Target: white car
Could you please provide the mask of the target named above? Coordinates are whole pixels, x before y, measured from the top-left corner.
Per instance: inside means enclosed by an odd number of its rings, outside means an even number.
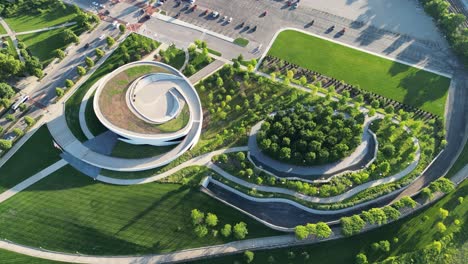
[[[100,8],[104,9],[105,7],[106,6],[102,4],[98,5],[100,6]]]
[[[221,21],[227,21],[228,17],[226,16],[224,16]]]
[[[189,2],[191,5],[195,3],[197,1],[195,0],[189,0]]]
[[[213,18],[215,18],[219,17],[219,13],[217,11],[213,11],[212,14]]]
[[[107,37],[105,36],[107,35],[103,34],[98,38],[101,40],[105,39]]]
[[[227,22],[230,23],[231,23],[233,19],[234,18],[230,17]]]

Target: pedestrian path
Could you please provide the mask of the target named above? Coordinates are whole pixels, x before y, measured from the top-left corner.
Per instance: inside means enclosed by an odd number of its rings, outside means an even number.
[[[225,62],[220,60],[214,60],[213,62],[209,64],[193,75],[188,78],[190,82],[194,85],[201,81],[201,80],[206,78],[208,77],[217,71],[225,65]]]
[[[68,22],[60,25],[43,28],[34,30],[25,31],[16,33],[16,35],[24,35],[29,34],[42,32],[56,29],[66,27],[68,27],[76,24],[76,22]]]
[[[19,192],[25,189],[44,178],[54,172],[66,165],[69,164],[64,160],[62,159],[46,168],[25,180],[11,188],[0,194],[0,203],[4,202],[5,201],[13,196]]]
[[[7,32],[7,34],[5,35],[0,35],[0,37],[9,36],[12,40],[14,44],[16,52],[17,52],[18,56],[22,62],[24,62],[24,58],[22,57],[20,52],[18,48],[18,41],[16,37],[16,35],[6,22],[2,19],[4,18],[0,18],[0,23]]]

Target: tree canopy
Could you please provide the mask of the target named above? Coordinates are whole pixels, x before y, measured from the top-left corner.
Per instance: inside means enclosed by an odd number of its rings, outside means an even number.
[[[355,117],[341,113],[335,114],[335,110],[330,105],[318,105],[309,107],[298,104],[293,109],[285,111],[281,111],[270,117],[264,122],[257,136],[257,141],[261,149],[270,156],[286,162],[302,165],[315,165],[333,162],[349,155],[359,144],[361,139],[363,116]]]

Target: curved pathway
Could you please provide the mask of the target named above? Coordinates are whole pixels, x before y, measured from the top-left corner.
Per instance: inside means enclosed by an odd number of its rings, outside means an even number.
[[[140,159],[126,159],[107,156],[93,151],[82,144],[73,134],[68,127],[65,115],[65,104],[59,107],[58,111],[54,111],[54,115],[48,123],[48,127],[54,139],[64,151],[85,162],[91,165],[101,168],[118,171],[140,171],[162,166],[168,164],[176,158],[180,156],[186,151],[193,147],[200,137],[202,122],[201,104],[195,91],[187,91],[187,100],[191,100],[194,106],[191,110],[194,117],[192,126],[183,141],[170,151],[155,157]],[[181,77],[187,82],[189,82],[186,77],[174,70],[176,75]],[[138,64],[147,63],[153,63],[155,62],[141,61]],[[136,63],[130,63],[125,66],[131,66]],[[105,76],[102,80],[106,79]]]

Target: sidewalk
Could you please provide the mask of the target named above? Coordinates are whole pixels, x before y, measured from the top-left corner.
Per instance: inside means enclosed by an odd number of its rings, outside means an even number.
[[[4,202],[5,201],[13,196],[19,192],[22,191],[37,182],[54,172],[66,165],[69,164],[64,160],[62,159],[46,168],[16,185],[10,189],[0,194],[0,203]]]

